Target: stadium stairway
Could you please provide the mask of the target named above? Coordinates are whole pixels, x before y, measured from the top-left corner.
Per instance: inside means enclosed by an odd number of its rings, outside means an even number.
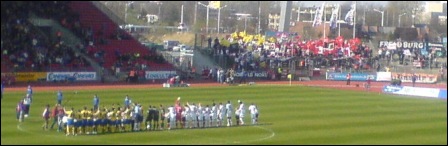
[[[210,68],[211,67],[221,67],[209,57],[203,54],[199,51],[194,51],[193,61],[194,59],[193,65],[197,70],[200,69],[201,69],[206,66]]]
[[[104,74],[104,77],[106,81],[115,81],[119,80],[114,76],[110,74],[108,70],[103,70],[101,66],[93,59],[87,55],[80,52],[81,51],[77,49],[76,45],[78,44],[82,44],[81,40],[74,34],[69,30],[62,26],[58,23],[53,20],[40,18],[34,15],[33,14],[31,19],[30,17],[30,22],[34,24],[36,26],[50,26],[54,28],[55,30],[59,30],[65,35],[62,35],[62,39],[67,46],[75,52],[79,54],[83,58],[87,61],[89,62],[89,63],[96,72],[100,75],[100,74]]]
[[[122,54],[134,54],[138,53],[141,56],[152,54],[152,52],[148,49],[126,32],[120,29],[118,25],[99,9],[91,2],[79,1],[72,1],[69,5],[74,11],[79,13],[81,22],[83,26],[92,28],[95,40],[97,40],[101,37],[107,40],[108,44],[101,44],[97,41],[93,44],[98,48],[102,49],[106,55],[104,59],[104,68],[109,69],[116,62],[115,50],[119,49]],[[172,65],[168,64],[159,64],[152,62],[147,62],[140,58],[137,62],[144,62],[148,63],[151,68],[172,68]],[[129,38],[128,40],[119,40],[115,38],[111,38],[118,32],[119,32]],[[99,36],[98,32],[102,30],[103,36]]]

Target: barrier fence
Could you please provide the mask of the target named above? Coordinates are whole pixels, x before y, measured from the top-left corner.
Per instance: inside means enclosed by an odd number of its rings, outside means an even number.
[[[394,79],[399,79],[403,82],[412,82],[412,77],[414,74],[417,78],[416,79],[416,83],[436,83],[438,75],[421,73],[406,73],[386,72],[378,72],[374,73],[352,73],[351,76],[351,81],[366,81],[368,76],[373,81],[391,81]],[[341,81],[345,81],[347,73],[330,72],[326,72],[326,80]]]
[[[47,81],[92,81],[97,80],[97,73],[95,72],[48,72],[46,76],[47,77]]]
[[[383,87],[383,92],[386,93],[404,95],[419,96],[424,97],[435,98],[446,99],[447,97],[447,91],[446,89],[428,88],[415,87],[403,86],[398,86],[388,85]]]
[[[14,73],[1,73],[2,82],[4,78],[14,78],[15,80],[15,82],[31,82],[41,80],[46,80],[47,76],[47,72],[18,72]]]

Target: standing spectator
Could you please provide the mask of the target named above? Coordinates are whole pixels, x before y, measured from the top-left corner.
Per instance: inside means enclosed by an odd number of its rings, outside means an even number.
[[[50,106],[51,105],[47,104],[42,115],[45,122],[44,123],[42,126],[43,131],[44,130],[48,130],[48,123],[50,116]]]
[[[367,91],[369,91],[371,84],[371,78],[369,77],[367,77],[367,83],[365,87]]]
[[[248,76],[248,74],[243,68],[242,72],[242,76],[239,83],[240,83],[240,84],[244,82],[244,83],[248,82],[246,80]]]
[[[56,33],[57,39],[57,43],[60,43],[62,39],[62,33],[59,29]]]
[[[444,69],[443,69],[443,66],[441,66],[439,72],[440,73],[440,78],[441,80],[444,80]],[[2,93],[3,93],[3,86],[2,86]],[[2,85],[4,85],[2,84]]]
[[[350,85],[351,75],[351,73],[348,73],[346,76],[347,81],[346,85]]]
[[[93,100],[94,111],[95,110],[97,110],[99,105],[99,96],[98,98],[97,94],[95,94]]]
[[[134,69],[132,69],[129,73],[128,81],[132,83],[136,81],[135,78],[135,74],[136,74]]]
[[[61,105],[62,103],[63,95],[61,90],[58,90],[57,95],[57,104]]]
[[[415,83],[417,79],[417,77],[414,73],[412,76],[412,83],[413,87],[415,87]]]
[[[281,75],[283,71],[281,67],[278,67],[277,75],[277,79],[280,80],[281,80]]]
[[[211,48],[212,38],[210,36],[208,39],[208,48]]]

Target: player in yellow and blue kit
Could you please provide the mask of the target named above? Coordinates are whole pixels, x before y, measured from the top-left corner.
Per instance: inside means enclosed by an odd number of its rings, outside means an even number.
[[[67,129],[66,135],[67,137],[70,133],[71,132],[72,132],[73,135],[75,135],[74,128],[74,109],[72,108],[71,110],[67,111],[65,111],[67,118],[67,126],[66,131]],[[73,130],[71,131],[69,130]]]

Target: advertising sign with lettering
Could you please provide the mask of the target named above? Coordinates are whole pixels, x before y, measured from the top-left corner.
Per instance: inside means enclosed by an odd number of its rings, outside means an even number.
[[[420,42],[396,41],[380,41],[378,47],[382,47],[384,46],[389,49],[411,49],[411,50],[415,49],[419,50],[424,48],[424,42]]]
[[[375,75],[364,73],[352,73],[351,76],[351,81],[366,81],[368,77],[373,81],[376,81],[376,73]],[[347,73],[328,72],[327,72],[326,75],[326,79],[329,80],[339,81],[343,81],[347,80],[346,77]]]
[[[439,98],[446,98],[446,93],[445,95],[441,94],[439,94],[441,91],[441,89],[433,88],[422,88],[418,87],[400,86],[396,86],[388,85],[383,87],[383,92],[388,93],[403,95],[420,96],[424,97]]]
[[[265,71],[248,71],[247,73],[247,77],[252,78],[266,78],[268,77],[268,73]],[[243,76],[243,72],[236,72],[234,76],[237,77],[241,77]]]
[[[97,79],[97,77],[96,72],[48,72],[47,75],[47,81],[67,81],[65,80],[74,81],[93,81]]]
[[[176,71],[146,71],[145,74],[145,78],[148,79],[168,79],[170,77],[175,76],[177,75]]]
[[[46,79],[47,75],[47,72],[18,72],[14,73],[1,73],[2,79],[5,76],[12,76],[14,77],[16,82],[23,82],[34,81],[38,81],[40,79]]]

